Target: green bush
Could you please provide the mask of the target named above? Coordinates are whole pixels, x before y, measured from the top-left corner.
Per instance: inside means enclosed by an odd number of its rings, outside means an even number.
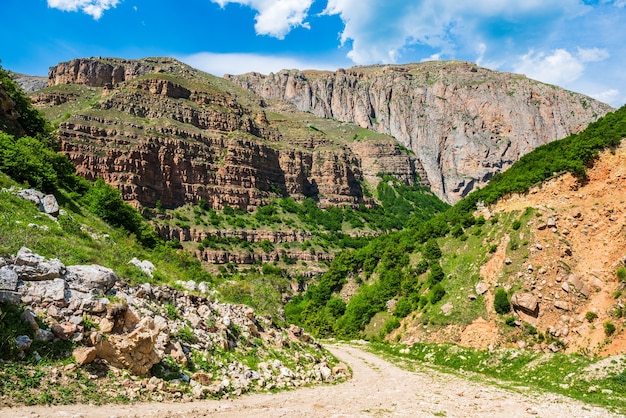
[[[446,292],[442,285],[440,283],[436,283],[431,289],[429,293],[430,297],[430,303],[433,305],[440,301],[444,296],[445,296]]]
[[[122,200],[120,191],[106,184],[102,179],[98,179],[85,195],[83,201],[90,211],[104,220],[111,225],[121,227],[130,232],[135,234],[140,242],[147,247],[154,248],[160,240],[156,233],[142,217],[137,210]]]
[[[274,250],[274,244],[268,240],[264,240],[260,242],[259,245],[264,252],[267,253],[268,253]]]
[[[592,322],[596,319],[598,318],[598,314],[592,311],[587,311],[585,315],[586,320],[591,323]]]
[[[427,260],[438,260],[442,257],[442,252],[436,240],[434,239],[429,239],[424,246],[422,253]]]
[[[613,335],[616,330],[616,328],[614,324],[610,321],[606,321],[603,325],[604,331],[606,336],[608,337],[612,335]]]
[[[622,282],[626,282],[626,267],[618,267],[616,271],[617,278]]]
[[[75,169],[66,156],[57,153],[37,138],[25,136],[17,139],[0,131],[0,170],[19,182],[26,183],[31,187],[49,193],[53,192],[63,185],[70,188],[79,181],[74,177]]]
[[[499,314],[508,314],[511,310],[511,306],[509,301],[507,292],[503,288],[499,287],[496,291],[494,298],[494,310]]]
[[[399,327],[400,325],[400,320],[397,318],[391,318],[384,323],[383,328],[383,332],[385,335],[388,334]]]
[[[439,262],[434,262],[430,267],[430,272],[428,276],[428,283],[429,283],[433,284],[438,283],[444,279],[445,278],[445,274]]]
[[[505,321],[506,325],[511,326],[511,327],[515,325],[516,320],[514,316],[507,316],[505,319]]]
[[[5,111],[0,112],[0,125],[4,131],[11,135],[20,136],[24,135],[28,136],[47,135],[52,129],[50,125],[39,111],[33,107],[31,102],[19,85],[16,83],[8,72],[0,67],[0,84],[2,88],[12,100],[15,112],[19,118],[8,117]]]
[[[410,300],[406,297],[401,297],[397,302],[395,309],[394,314],[396,317],[403,318],[410,314],[412,310],[412,304]]]

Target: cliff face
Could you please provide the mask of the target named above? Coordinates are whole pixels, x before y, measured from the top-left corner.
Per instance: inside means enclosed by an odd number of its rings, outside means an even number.
[[[48,78],[48,86],[53,86],[63,84],[78,84],[96,87],[102,87],[109,86],[141,76],[152,72],[162,73],[171,72],[178,67],[173,60],[166,58],[151,58],[140,60],[130,60],[106,58],[81,58],[62,63],[50,68]]]
[[[580,131],[590,123],[611,110],[609,106],[582,95],[531,80],[523,76],[491,71],[465,62],[433,62],[400,66],[356,67],[335,72],[318,72],[284,71],[266,76],[256,73],[224,77],[268,99],[284,99],[294,104],[299,110],[311,112],[318,116],[353,122],[360,126],[394,136],[400,143],[414,151],[425,172],[431,188],[439,197],[451,203],[456,202],[476,187],[484,185],[494,174],[505,169],[522,156],[538,146]]]
[[[310,115],[308,125],[299,120],[295,109],[269,119],[262,99],[223,80],[202,73],[173,60],[157,58],[137,61],[90,59],[79,59],[50,68],[49,88],[36,93],[33,101],[43,108],[61,114],[67,109],[72,110],[60,121],[58,132],[62,150],[76,166],[79,174],[89,179],[101,178],[120,189],[125,199],[139,206],[154,206],[158,200],[166,207],[175,207],[205,199],[214,209],[221,209],[224,205],[251,210],[262,204],[271,196],[314,197],[323,206],[333,204],[372,204],[362,188],[364,184],[376,185],[379,173],[390,173],[410,185],[418,176],[421,168],[415,158],[405,151],[390,137],[379,137],[374,141],[353,138],[345,140],[314,127],[317,119]],[[89,94],[89,101],[84,100],[83,94]]]

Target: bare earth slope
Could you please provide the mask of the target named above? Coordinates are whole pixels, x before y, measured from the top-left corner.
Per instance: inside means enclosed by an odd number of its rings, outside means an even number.
[[[5,417],[132,417],[348,417],[373,416],[415,417],[428,416],[467,417],[513,417],[534,416],[557,417],[606,417],[617,416],[601,408],[589,406],[566,397],[527,392],[518,393],[466,380],[462,378],[437,372],[425,367],[415,372],[406,371],[358,347],[346,345],[327,346],[327,349],[351,367],[354,378],[340,385],[311,387],[277,394],[256,394],[231,400],[168,404],[140,404],[121,406],[105,406],[97,407],[84,405],[49,407],[34,407],[4,410],[0,409],[0,416]]]

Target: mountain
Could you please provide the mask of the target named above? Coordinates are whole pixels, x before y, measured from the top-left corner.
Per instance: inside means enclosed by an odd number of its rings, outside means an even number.
[[[626,106],[606,115],[578,134],[544,145],[525,155],[508,170],[497,175],[485,188],[473,192],[454,206],[424,223],[393,234],[376,238],[363,248],[340,254],[320,279],[286,305],[287,318],[319,335],[380,338],[412,344],[419,342],[452,342],[476,348],[513,347],[548,353],[561,351],[598,355],[620,354],[626,345],[623,290],[626,279],[626,214],[623,203],[626,197]]]
[[[538,146],[580,131],[612,108],[589,97],[529,79],[522,75],[492,71],[470,63],[455,61],[437,61],[406,65],[360,66],[334,72],[285,70],[267,75],[252,73],[235,76],[227,75],[227,79],[268,99],[282,99],[291,102],[300,110],[310,112],[318,116],[352,122],[359,126],[394,136],[400,143],[413,151],[425,171],[429,187],[444,201],[453,204],[476,188],[484,186],[494,174],[505,170],[522,156]]]
[[[33,103],[58,123],[58,133],[61,149],[77,167],[78,173],[88,179],[100,177],[121,190],[124,199],[138,206],[154,207],[157,203],[172,208],[204,199],[214,210],[227,206],[252,211],[273,197],[313,198],[323,206],[342,204],[371,206],[375,201],[365,195],[379,183],[378,173],[390,174],[407,184],[413,184],[422,170],[416,159],[389,136],[376,134],[347,124],[325,120],[284,107],[277,109],[268,107],[263,99],[228,82],[199,71],[169,58],[150,58],[134,61],[117,59],[91,58],[62,63],[50,69],[48,88],[32,94]]]

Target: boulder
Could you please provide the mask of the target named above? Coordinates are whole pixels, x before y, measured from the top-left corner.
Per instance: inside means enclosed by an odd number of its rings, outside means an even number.
[[[338,363],[337,365],[332,368],[332,371],[333,375],[338,376],[349,377],[351,374],[349,368],[343,363]]]
[[[5,302],[7,303],[16,304],[20,303],[21,299],[21,294],[17,292],[2,290],[0,290],[0,302]]]
[[[590,293],[590,290],[588,286],[583,282],[581,278],[573,274],[571,274],[568,278],[567,283],[571,286],[575,288],[580,294],[586,298],[588,298]]]
[[[61,324],[52,324],[51,329],[52,333],[58,338],[65,341],[71,339],[73,335],[77,332],[77,326],[69,322],[66,322]]]
[[[32,342],[31,338],[26,335],[20,335],[15,338],[15,345],[17,349],[18,350],[22,352],[23,352],[29,349],[32,343]]]
[[[65,272],[65,267],[57,258],[48,260],[44,257],[34,253],[29,249],[23,246],[18,252],[16,256],[14,266],[12,266],[13,271],[18,274],[18,275],[21,280],[28,281],[49,280],[61,277]]]
[[[319,370],[321,374],[323,381],[327,382],[332,380],[332,370],[326,365],[322,365]]]
[[[525,313],[534,317],[537,317],[539,312],[539,307],[538,300],[532,293],[526,292],[516,292],[511,298],[511,304],[515,310],[519,310]]]
[[[55,302],[64,303],[66,294],[66,282],[60,278],[56,278],[52,280],[44,280],[40,281],[26,282],[21,286],[18,289],[22,296],[22,301],[25,303],[30,303],[34,302],[38,303],[45,302]]]
[[[18,281],[18,275],[10,268],[6,266],[0,267],[0,290],[14,291],[17,289]]]
[[[74,349],[72,353],[75,359],[78,366],[82,366],[82,365],[91,363],[95,360],[97,351],[96,348],[92,347],[81,346]]]
[[[210,385],[212,381],[212,377],[211,375],[204,372],[197,372],[192,375],[192,379],[197,382],[201,385],[208,386]]]
[[[35,313],[30,310],[26,310],[21,314],[20,318],[23,322],[27,323],[35,332],[39,329],[39,325],[36,321],[36,317]]]
[[[571,306],[568,302],[560,300],[558,300],[554,302],[554,306],[559,309],[567,311],[571,310]]]
[[[475,290],[477,294],[477,295],[481,295],[485,293],[486,293],[489,288],[489,287],[486,283],[482,282],[480,282],[475,285]]]
[[[49,330],[42,329],[38,329],[35,334],[35,340],[38,341],[45,342],[49,342],[53,340],[54,338],[54,334]]]
[[[171,356],[178,364],[185,365],[187,364],[188,360],[180,343],[181,342],[170,342],[165,349],[165,354]]]
[[[68,283],[69,289],[92,294],[104,294],[113,287],[118,279],[114,271],[108,268],[97,265],[76,265],[67,267],[67,271],[65,275],[65,279]]]
[[[128,369],[133,373],[140,376],[147,375],[154,364],[158,363],[160,359],[154,348],[158,335],[158,331],[155,326],[153,321],[150,317],[146,317],[139,323],[133,331],[127,334],[109,334],[96,345],[97,357],[104,359],[115,367]]]
[[[129,261],[129,264],[133,264],[134,265],[143,271],[145,274],[151,278],[153,277],[153,273],[156,267],[150,261],[146,260],[141,261],[135,257]]]
[[[33,203],[39,205],[41,201],[45,196],[43,193],[34,189],[22,189],[17,192],[17,196],[25,200],[31,201]]]
[[[45,196],[41,199],[39,205],[40,207],[40,211],[49,215],[56,217],[59,215],[59,205],[54,195],[50,194]]]

